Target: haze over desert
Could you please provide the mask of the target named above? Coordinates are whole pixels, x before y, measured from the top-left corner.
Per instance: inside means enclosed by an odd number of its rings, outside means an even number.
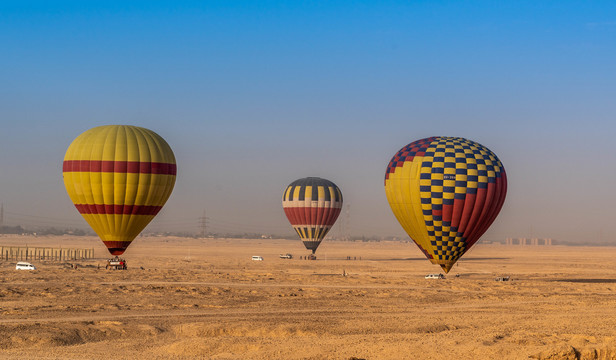
[[[169,237],[138,237],[127,253],[128,271],[105,270],[106,249],[97,237],[31,237],[3,235],[0,239],[3,245],[56,246],[94,248],[96,259],[76,261],[34,261],[37,271],[14,271],[15,261],[0,262],[0,357],[10,359],[36,358],[57,359],[108,359],[111,353],[135,359],[169,358],[236,359],[450,359],[613,359],[616,355],[614,332],[616,313],[616,271],[612,265],[615,247],[523,246],[479,244],[456,264],[444,280],[423,279],[426,274],[440,272],[440,267],[429,263],[414,244],[402,242],[354,242],[326,240],[320,247],[317,261],[298,259],[308,253],[299,240],[241,239],[193,239]],[[280,253],[293,253],[294,259],[279,259]],[[511,276],[508,282],[493,281],[497,276]],[[251,261],[253,255],[261,255],[264,261]]]
[[[194,1],[75,1],[0,0],[0,360],[56,359],[359,360],[561,360],[616,360],[616,117],[616,1]]]

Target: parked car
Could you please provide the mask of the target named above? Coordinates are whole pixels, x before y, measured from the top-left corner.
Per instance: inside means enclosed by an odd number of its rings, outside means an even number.
[[[445,279],[445,277],[444,275],[439,273],[440,274],[429,274],[425,276],[425,279]]]
[[[255,261],[263,261],[263,257],[261,256],[252,256],[252,260]]]
[[[289,253],[285,254],[281,254],[278,256],[282,259],[292,259],[293,257],[293,255]]]
[[[36,270],[36,267],[30,263],[28,262],[18,262],[16,265],[16,270]]]

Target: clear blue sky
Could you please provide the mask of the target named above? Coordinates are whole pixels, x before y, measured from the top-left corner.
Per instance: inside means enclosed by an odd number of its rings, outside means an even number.
[[[68,198],[62,182],[61,165],[68,144],[86,129],[102,124],[130,124],[148,127],[167,139],[178,160],[178,180],[170,201],[150,229],[197,230],[197,219],[206,208],[213,231],[291,232],[281,208],[282,190],[293,180],[306,176],[323,176],[339,184],[350,207],[350,232],[354,235],[404,235],[387,205],[382,183],[386,166],[396,151],[411,141],[434,135],[467,137],[491,148],[501,159],[509,175],[509,193],[502,213],[486,236],[496,239],[525,236],[551,237],[567,241],[598,240],[616,244],[616,190],[616,2],[530,1],[501,2],[489,1],[239,2],[225,1],[1,1],[0,6],[0,200],[5,206],[5,222],[47,221],[51,225],[86,226]]]

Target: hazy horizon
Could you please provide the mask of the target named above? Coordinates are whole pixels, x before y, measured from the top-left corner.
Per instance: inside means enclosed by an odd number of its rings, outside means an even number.
[[[384,172],[392,156],[409,142],[430,136],[459,136],[481,143],[500,157],[508,176],[508,194],[502,211],[484,238],[496,240],[523,237],[553,238],[565,242],[594,242],[616,245],[614,200],[615,159],[616,31],[616,3],[524,2],[498,4],[478,2],[359,3],[313,4],[197,2],[161,3],[8,2],[0,3],[0,73],[4,84],[0,86],[1,152],[0,202],[4,207],[4,224],[12,225],[35,220],[51,226],[88,227],[67,196],[62,180],[62,162],[68,145],[81,133],[98,125],[123,124],[142,126],[157,132],[169,143],[177,158],[177,181],[171,198],[146,231],[199,231],[199,219],[206,210],[209,231],[293,234],[281,206],[282,193],[288,184],[301,177],[320,176],[339,185],[349,210],[348,235],[406,236],[389,208],[383,187]],[[338,234],[343,213],[331,233]]]

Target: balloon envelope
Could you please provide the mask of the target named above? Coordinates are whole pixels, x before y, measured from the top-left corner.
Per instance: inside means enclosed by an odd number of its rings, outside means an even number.
[[[303,242],[306,248],[310,250],[314,253],[325,236],[334,224],[340,213],[343,201],[340,189],[332,182],[328,180],[316,177],[307,177],[292,182],[286,189],[283,196],[282,203],[284,211],[289,221]]]
[[[66,189],[76,208],[102,240],[112,255],[121,255],[136,237],[158,213],[169,197],[174,187],[176,175],[176,164],[174,154],[166,141],[153,131],[141,127],[121,125],[108,125],[90,129],[78,136],[70,145],[65,156],[63,166],[63,176]]]
[[[496,218],[505,200],[507,185],[506,173],[498,157],[490,150],[478,143],[460,137],[431,137],[413,142],[404,147],[391,159],[385,174],[385,189],[388,201],[394,214],[406,232],[433,264],[439,264],[447,273],[458,259],[475,244]]]

